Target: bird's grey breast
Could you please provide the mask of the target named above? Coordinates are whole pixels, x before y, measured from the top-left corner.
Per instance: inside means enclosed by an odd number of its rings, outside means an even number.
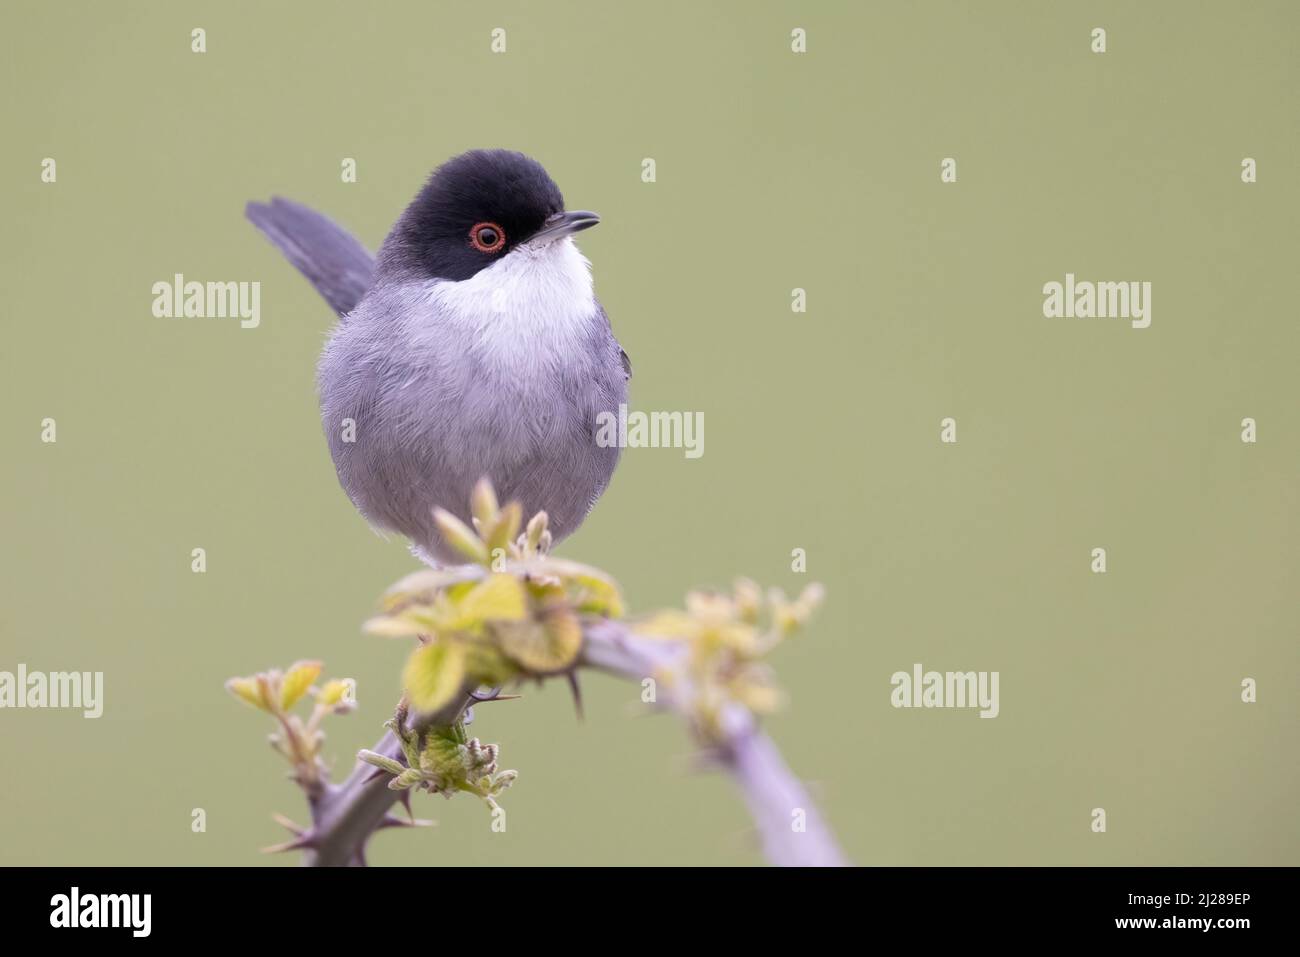
[[[536,253],[521,250],[464,282],[379,283],[332,336],[322,358],[319,377],[323,420],[340,480],[357,507],[376,525],[402,532],[436,555],[439,551],[430,511],[436,504],[465,517],[470,489],[479,476],[489,475],[503,499],[520,498],[528,512],[547,509],[558,538],[577,526],[603,489],[618,459],[618,448],[601,448],[595,441],[597,416],[626,402],[626,374],[622,352],[592,291],[587,263],[568,239]]]

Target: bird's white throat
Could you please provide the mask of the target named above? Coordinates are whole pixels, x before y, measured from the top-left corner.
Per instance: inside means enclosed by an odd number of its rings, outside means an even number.
[[[535,359],[539,349],[561,355],[571,348],[579,348],[597,315],[590,264],[569,236],[539,245],[521,244],[495,263],[462,282],[439,280],[427,284],[424,298],[443,324],[452,326],[479,355],[508,365],[529,356]]]

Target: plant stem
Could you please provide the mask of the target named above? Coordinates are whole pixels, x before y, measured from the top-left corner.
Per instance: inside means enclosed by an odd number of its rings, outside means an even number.
[[[358,760],[348,778],[341,785],[328,785],[316,800],[310,802],[313,825],[305,851],[304,865],[312,866],[356,866],[365,864],[364,850],[369,837],[382,826],[401,793],[388,788],[389,777],[371,765]],[[417,724],[419,728],[454,724],[472,702],[469,694],[475,688],[465,687],[456,704],[434,714],[423,717]],[[404,755],[398,738],[389,730],[371,750],[402,762]]]
[[[711,745],[710,756],[731,774],[742,793],[761,838],[764,853],[770,862],[779,866],[845,866],[849,863],[805,788],[789,769],[776,746],[760,729],[751,712],[739,705],[732,705],[720,716],[724,739]],[[685,649],[670,642],[653,641],[636,637],[615,621],[602,621],[586,629],[582,661],[590,666],[638,682],[673,664]],[[674,686],[675,694],[666,695],[663,681],[656,688],[659,705],[682,712],[682,701],[690,692],[678,681]]]

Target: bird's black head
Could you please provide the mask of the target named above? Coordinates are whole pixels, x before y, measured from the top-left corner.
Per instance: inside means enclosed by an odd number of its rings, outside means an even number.
[[[558,238],[596,224],[600,218],[590,212],[565,212],[562,193],[540,163],[521,153],[507,150],[472,150],[451,159],[438,168],[399,219],[384,244],[380,259],[383,267],[456,282],[467,279],[496,262],[523,243]]]

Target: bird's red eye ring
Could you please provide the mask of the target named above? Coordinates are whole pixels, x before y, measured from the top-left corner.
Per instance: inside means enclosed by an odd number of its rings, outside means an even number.
[[[473,226],[469,235],[471,245],[478,251],[490,254],[500,251],[506,243],[505,231],[497,223],[487,222],[481,222]]]

